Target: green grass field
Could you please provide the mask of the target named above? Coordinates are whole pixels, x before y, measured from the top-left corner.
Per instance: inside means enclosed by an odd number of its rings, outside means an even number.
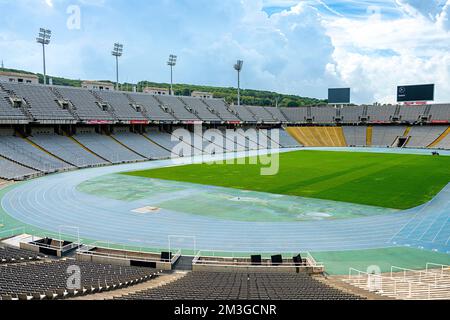
[[[304,151],[293,152],[280,154],[280,169],[278,174],[274,176],[260,176],[261,165],[213,165],[199,164],[123,173],[128,175],[170,180],[264,192],[332,200],[391,208],[398,209],[408,209],[428,202],[450,182],[450,157],[436,157],[420,155],[388,154],[340,152]]]

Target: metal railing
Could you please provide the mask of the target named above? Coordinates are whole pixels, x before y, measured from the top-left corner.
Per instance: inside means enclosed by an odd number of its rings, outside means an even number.
[[[344,281],[361,289],[381,295],[391,297],[396,299],[413,300],[427,300],[450,299],[450,293],[449,286],[410,280],[403,276],[397,277],[387,276],[379,274],[372,274],[352,268],[350,268],[348,278]]]

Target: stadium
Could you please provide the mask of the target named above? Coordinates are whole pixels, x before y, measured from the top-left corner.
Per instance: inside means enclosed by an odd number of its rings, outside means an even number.
[[[119,88],[118,83],[87,83],[85,88],[50,83],[44,72],[43,84],[27,73],[1,71],[0,76],[0,300],[310,300],[449,300],[450,293],[450,104],[434,103],[435,85],[399,85],[396,92],[398,104],[352,104],[349,88],[330,88],[327,102],[308,106],[254,106],[241,103],[239,84],[236,104],[208,93],[190,96],[161,92]],[[44,49],[49,43],[48,30],[41,29],[38,40]],[[117,59],[122,55],[121,45],[116,43],[113,54]],[[244,62],[238,61],[234,67],[240,76]],[[171,55],[168,65],[174,68],[177,58]]]

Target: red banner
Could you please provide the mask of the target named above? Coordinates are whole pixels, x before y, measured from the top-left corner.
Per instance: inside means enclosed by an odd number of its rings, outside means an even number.
[[[431,123],[436,124],[446,124],[450,122],[447,120],[432,120]]]
[[[129,122],[131,123],[129,124],[147,124],[150,122],[146,120],[133,120]]]

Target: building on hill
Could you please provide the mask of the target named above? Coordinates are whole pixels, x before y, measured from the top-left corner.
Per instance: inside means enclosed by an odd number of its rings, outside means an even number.
[[[83,88],[91,90],[103,91],[114,91],[114,84],[106,82],[92,81],[83,81],[81,85],[82,87]]]
[[[209,92],[193,91],[191,94],[192,97],[206,99],[211,99],[213,98],[213,94]]]
[[[143,92],[148,94],[155,95],[170,95],[170,90],[165,88],[149,87],[145,87],[143,90]]]
[[[5,71],[0,71],[0,81],[5,82],[19,83],[34,84],[39,84],[39,79],[37,75],[31,74],[22,73]]]

